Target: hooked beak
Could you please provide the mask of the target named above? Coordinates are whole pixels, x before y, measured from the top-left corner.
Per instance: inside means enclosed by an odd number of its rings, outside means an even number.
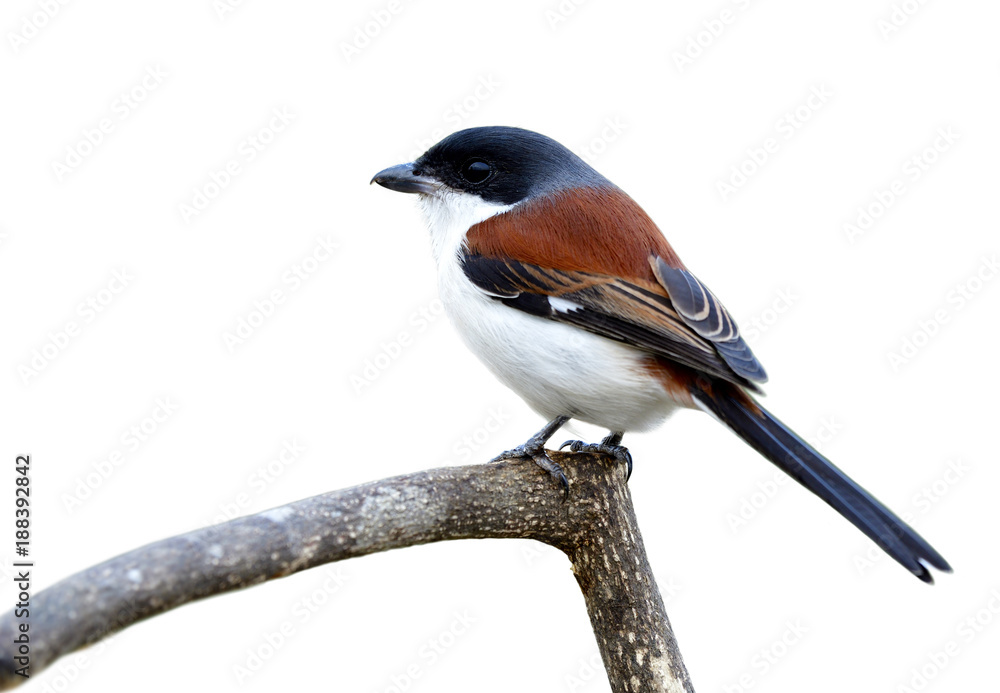
[[[415,173],[413,162],[389,167],[379,172],[371,179],[370,183],[377,183],[384,187],[399,192],[410,193],[433,194],[443,185],[431,177]]]

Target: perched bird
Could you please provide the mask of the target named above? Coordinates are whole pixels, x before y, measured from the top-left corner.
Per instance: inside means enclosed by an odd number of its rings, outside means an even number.
[[[927,566],[950,572],[950,565],[922,537],[765,409],[748,393],[758,393],[767,376],[724,306],[683,264],[659,229],[634,200],[561,144],[536,132],[510,127],[479,127],[450,134],[414,161],[377,172],[371,181],[392,190],[416,194],[427,219],[439,276],[439,293],[450,318],[468,346],[498,378],[550,422],[533,438],[496,458],[529,457],[568,487],[563,471],[544,451],[547,440],[572,417],[611,431],[601,443],[566,442],[573,451],[606,452],[631,465],[631,456],[621,444],[624,431],[649,431],[679,407],[704,410],[726,425],[757,451],[841,513],[897,561],[926,583],[934,582]]]

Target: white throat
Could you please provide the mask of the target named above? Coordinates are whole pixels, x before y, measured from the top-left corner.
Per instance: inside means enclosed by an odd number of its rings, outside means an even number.
[[[424,215],[430,232],[433,256],[439,267],[444,259],[455,258],[465,243],[467,231],[474,225],[494,216],[510,210],[513,206],[487,202],[475,194],[447,190],[443,190],[433,194],[419,194],[419,205]]]

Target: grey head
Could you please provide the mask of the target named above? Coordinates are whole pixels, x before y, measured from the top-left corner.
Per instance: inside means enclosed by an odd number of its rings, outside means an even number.
[[[611,183],[570,150],[554,140],[538,133],[514,127],[490,126],[462,130],[446,137],[413,162],[388,168],[375,175],[372,181],[390,189],[402,192],[432,194],[445,190],[475,194],[488,203],[509,205],[562,189],[577,187],[610,187]]]

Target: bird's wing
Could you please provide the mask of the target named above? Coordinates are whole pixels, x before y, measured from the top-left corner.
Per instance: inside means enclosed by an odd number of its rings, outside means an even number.
[[[767,381],[764,370],[740,335],[735,323],[722,304],[688,270],[671,268],[655,255],[649,259],[658,283],[637,279],[628,280],[596,273],[545,268],[508,258],[487,257],[468,252],[462,256],[462,267],[467,278],[483,292],[513,308],[541,317],[573,325],[690,367],[704,374],[724,379],[756,391],[755,383]]]

